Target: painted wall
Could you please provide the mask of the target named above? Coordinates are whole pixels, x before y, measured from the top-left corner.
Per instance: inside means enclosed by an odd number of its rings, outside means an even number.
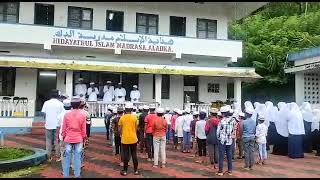
[[[124,32],[136,32],[136,12],[142,13],[157,14],[159,15],[159,35],[169,35],[169,26],[170,22],[169,20],[170,16],[177,16],[186,17],[186,37],[196,37],[196,28],[197,18],[200,18],[217,20],[217,35],[218,39],[227,39],[227,18],[233,11],[226,7],[225,4],[217,3],[211,6],[207,6],[190,2],[172,2],[168,3],[158,2],[45,2],[46,4],[55,4],[54,25],[57,26],[67,27],[68,6],[72,6],[93,8],[93,29],[100,30],[106,30],[106,10],[111,10],[124,11]],[[37,2],[20,2],[20,12],[19,23],[34,24],[34,4]]]
[[[225,101],[227,98],[227,80],[226,78],[210,77],[199,77],[199,101],[207,103],[210,103],[218,100]],[[220,89],[219,93],[208,93],[208,83],[219,83]]]
[[[63,70],[57,70],[57,89],[61,91],[62,94],[66,94],[66,90],[65,77],[65,71]]]

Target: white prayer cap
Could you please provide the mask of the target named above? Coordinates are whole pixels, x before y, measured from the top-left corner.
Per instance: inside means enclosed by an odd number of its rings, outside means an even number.
[[[221,114],[222,113],[229,112],[229,108],[226,106],[222,106],[220,109]]]
[[[149,108],[149,106],[148,105],[144,105],[143,108],[143,109],[148,110]]]
[[[200,112],[206,113],[208,112],[204,109],[201,109]]]
[[[170,111],[170,108],[168,107],[166,107],[166,111]]]
[[[107,109],[112,109],[113,108],[111,104],[109,104],[108,106],[107,104]]]
[[[185,110],[181,110],[182,114],[186,113],[186,111]]]
[[[96,84],[93,82],[88,83],[91,85],[92,85]]]
[[[133,106],[133,109],[137,110],[137,106]]]
[[[229,111],[230,113],[234,113],[234,110],[233,109],[229,109]]]
[[[109,84],[113,83],[111,81],[107,81],[108,85]]]
[[[84,79],[82,78],[78,78],[78,81],[82,81]]]
[[[138,86],[137,85],[133,85],[133,88],[138,88]]]
[[[117,113],[117,108],[113,108],[112,112],[115,113]]]
[[[226,105],[226,107],[229,113],[232,109],[230,105]]]
[[[177,110],[177,113],[180,115],[182,115],[183,111],[182,113],[182,110]]]
[[[160,108],[157,108],[156,112],[159,113],[164,113],[164,108],[158,107]]]
[[[193,114],[194,115],[199,115],[199,112],[198,111],[194,111]]]
[[[173,111],[177,113],[178,109],[176,108],[175,107]]]
[[[220,111],[216,114],[219,116],[222,116],[222,113]]]
[[[187,109],[186,107],[185,112],[189,114],[190,113],[190,109],[188,107]]]
[[[249,114],[254,114],[254,112],[255,112],[253,108],[248,107],[248,108],[245,109],[245,112]]]
[[[133,103],[129,102],[128,101],[125,105],[125,108],[128,109],[133,109]]]
[[[118,85],[122,85],[123,84],[119,82]]]
[[[241,113],[239,113],[240,118],[241,117],[245,117],[245,115],[242,111]]]
[[[150,104],[149,109],[156,109],[156,108],[155,104]]]
[[[63,103],[65,107],[70,107],[71,105],[71,100],[70,99],[67,99],[63,100]]]
[[[139,106],[138,109],[141,110],[143,109],[143,106]]]
[[[265,117],[264,116],[259,114],[258,119],[259,120],[264,121],[265,119]]]
[[[218,109],[216,108],[211,108],[210,111],[212,113],[217,113],[218,111]]]

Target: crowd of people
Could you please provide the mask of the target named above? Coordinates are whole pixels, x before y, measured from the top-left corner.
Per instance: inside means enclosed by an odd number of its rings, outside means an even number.
[[[138,167],[138,152],[145,156],[146,160],[153,163],[153,168],[166,168],[166,151],[171,144],[173,149],[192,155],[197,163],[205,164],[209,161],[213,170],[218,169],[216,173],[219,177],[225,174],[232,175],[234,157],[244,160],[244,170],[252,170],[255,163],[262,166],[267,164],[268,151],[278,155],[286,155],[291,158],[303,158],[305,152],[309,153],[316,149],[316,155],[320,156],[320,148],[319,143],[320,137],[319,126],[320,110],[312,109],[310,103],[305,102],[299,107],[295,102],[289,103],[279,102],[277,108],[272,102],[268,101],[262,104],[257,102],[253,103],[246,101],[242,110],[239,104],[225,105],[219,108],[211,108],[209,112],[203,108],[198,111],[187,108],[183,110],[158,107],[154,105],[135,107],[132,102],[127,102],[124,107],[108,106],[105,116],[106,136],[112,146],[113,152],[122,167],[120,174],[124,176],[128,174],[129,159],[132,157],[134,173],[136,175],[140,174]],[[42,112],[46,114],[46,146],[50,160],[51,156],[51,150],[54,143],[55,131],[60,126],[59,140],[61,144],[56,152],[61,157],[64,177],[69,177],[69,167],[73,166],[76,177],[80,177],[81,169],[81,163],[84,159],[83,152],[83,144],[88,147],[90,132],[91,118],[87,112],[85,100],[79,97],[74,97],[70,100],[64,100],[63,103],[57,100],[57,93],[53,93],[52,99],[48,100],[43,106]],[[225,158],[227,162],[227,172],[222,171]],[[56,121],[52,120],[57,116]]]

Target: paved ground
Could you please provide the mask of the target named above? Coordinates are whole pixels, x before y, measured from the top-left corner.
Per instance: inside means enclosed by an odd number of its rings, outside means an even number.
[[[242,169],[243,165],[243,160],[235,160],[234,165],[233,176],[223,175],[227,178],[234,177],[262,178],[260,177],[271,178],[277,177],[284,178],[291,177],[320,178],[320,158],[315,156],[312,154],[305,154],[305,159],[290,159],[285,156],[281,156],[269,155],[268,165],[262,166],[255,166],[253,171],[246,171]],[[205,178],[216,177],[215,171],[207,165],[202,165],[194,162],[194,161],[190,154],[184,154],[168,147],[167,154],[167,168],[152,168],[152,162],[147,162],[143,155],[139,154],[139,167],[141,175],[137,176],[133,176],[132,163],[129,167],[129,173],[127,177],[137,177],[178,178],[182,177],[195,178]],[[121,168],[117,160],[112,154],[111,146],[107,144],[105,134],[93,134],[91,138],[90,144],[86,152],[86,158],[84,164],[84,168],[82,172],[82,177],[94,177],[96,178],[105,177],[113,178],[118,177],[122,177],[119,173]],[[6,136],[5,145],[16,146],[30,146],[38,148],[45,148],[45,139],[44,135],[14,135],[7,137]],[[40,172],[32,174],[27,177],[32,177],[41,178],[39,177],[49,178],[62,177],[61,172],[61,164],[57,162],[52,162],[40,165],[44,167]]]

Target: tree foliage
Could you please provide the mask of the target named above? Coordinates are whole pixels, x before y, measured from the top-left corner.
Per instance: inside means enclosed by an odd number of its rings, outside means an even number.
[[[242,40],[244,47],[243,57],[236,65],[250,67],[255,67],[257,73],[265,78],[250,86],[254,89],[257,88],[257,84],[261,89],[261,84],[266,87],[271,86],[277,87],[282,86],[288,86],[291,78],[292,82],[292,75],[284,74],[284,65],[286,62],[287,54],[291,52],[295,52],[305,48],[320,46],[320,3],[314,2],[308,4],[307,13],[304,12],[305,8],[305,3],[293,2],[286,2],[282,3],[274,2],[268,4],[264,9],[239,21],[232,22],[229,27],[229,35],[230,39]]]

